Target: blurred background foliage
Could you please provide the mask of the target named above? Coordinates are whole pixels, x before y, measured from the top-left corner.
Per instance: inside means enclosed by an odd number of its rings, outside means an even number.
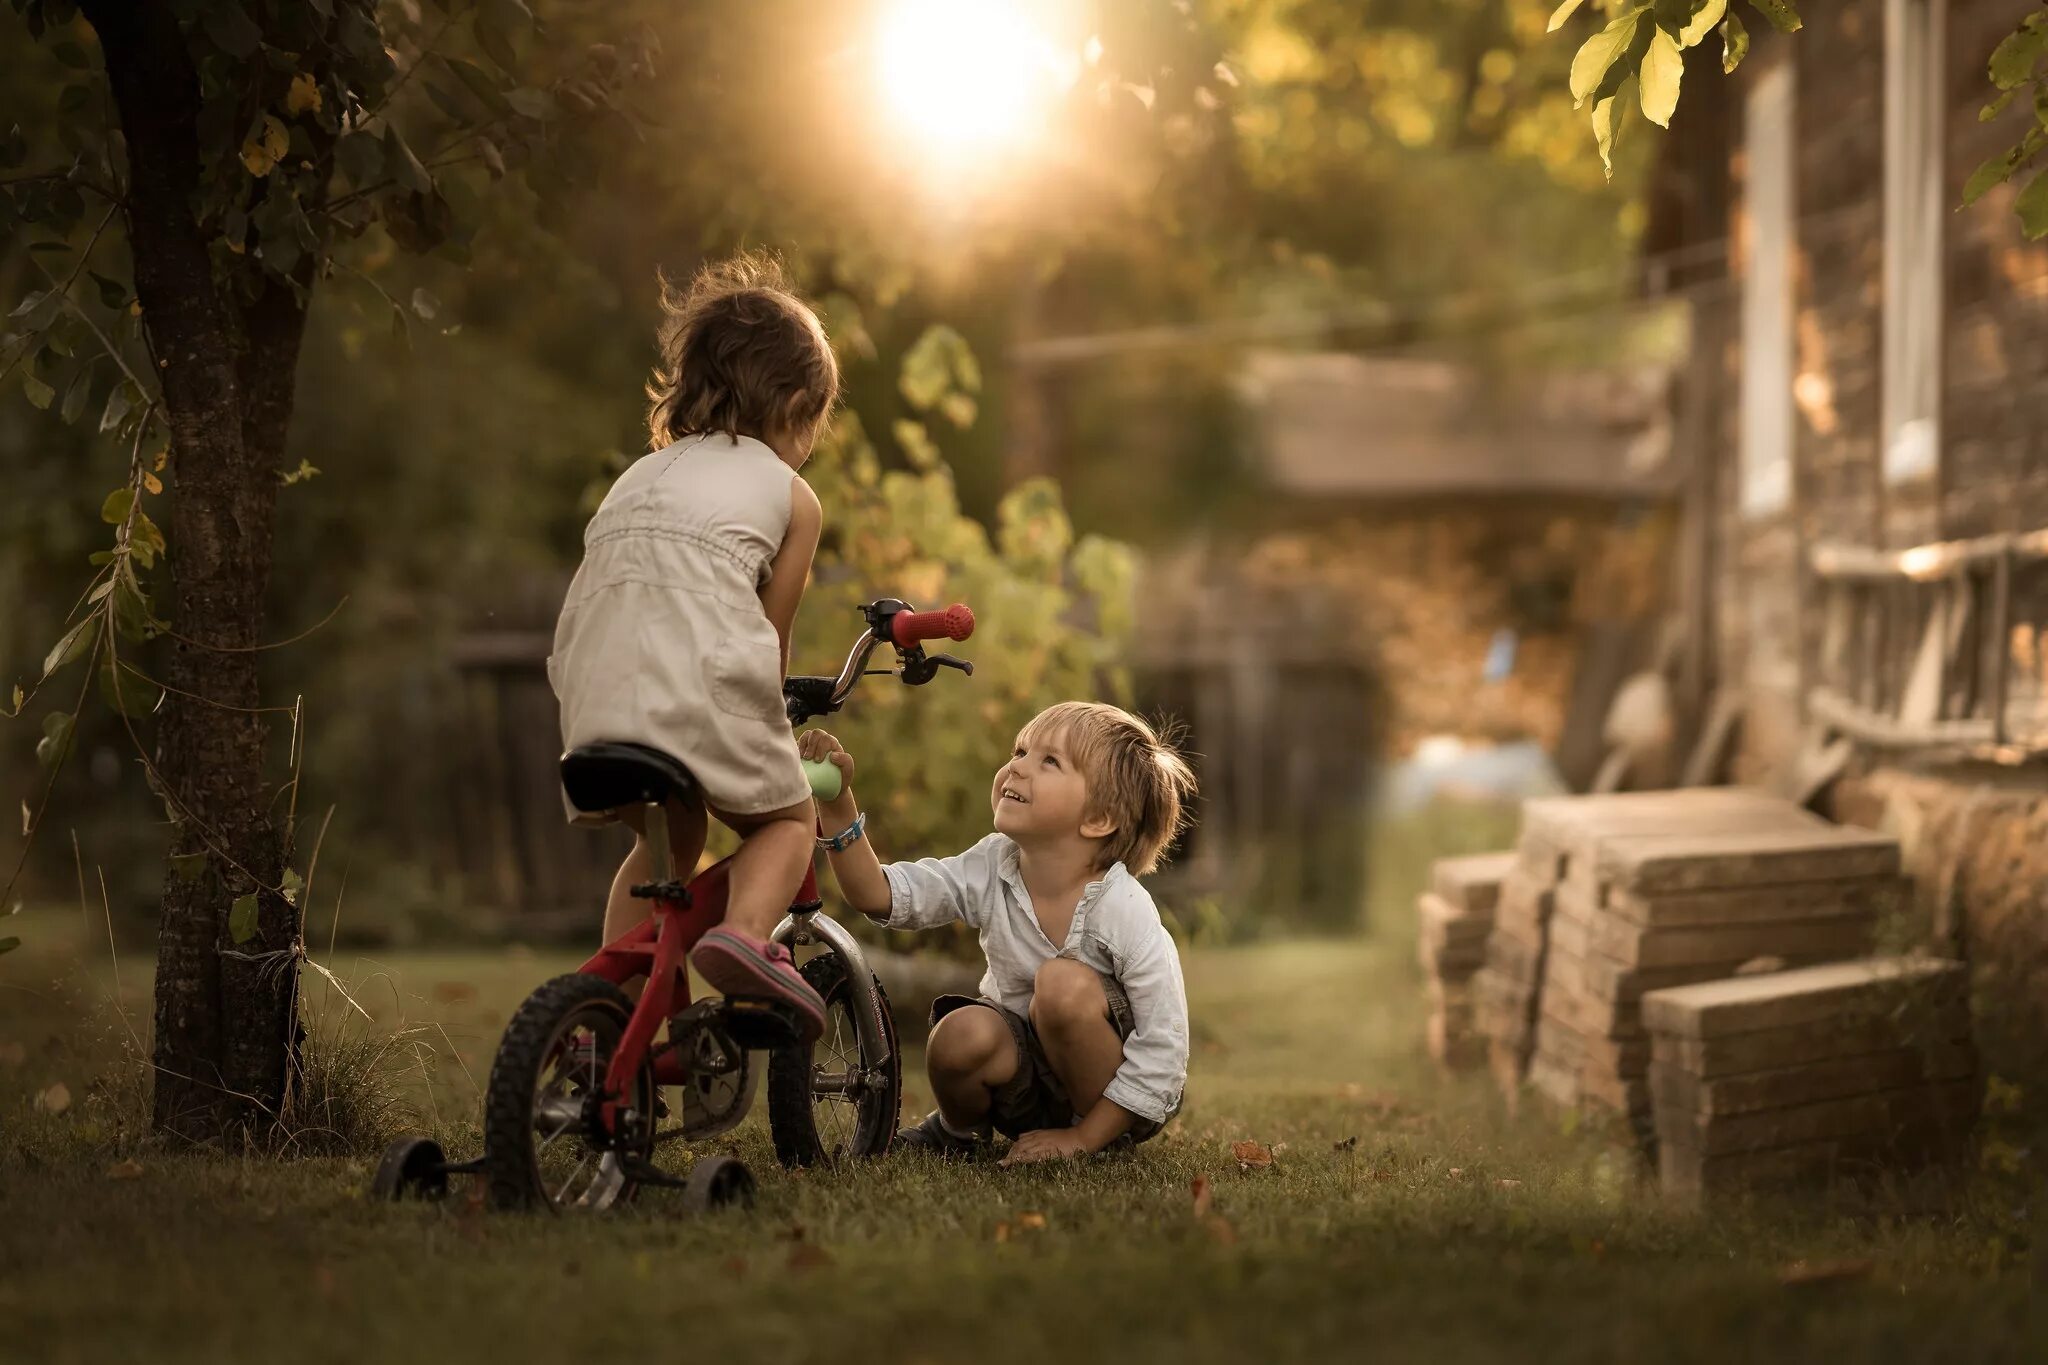
[[[869,46],[881,3],[621,3],[536,3],[548,50],[576,54],[627,18],[652,30],[664,54],[647,126],[620,125],[571,192],[537,195],[520,175],[464,170],[459,240],[420,260],[371,228],[317,296],[300,375],[270,610],[274,638],[320,629],[267,657],[269,699],[305,698],[303,811],[335,810],[322,859],[348,869],[344,919],[403,936],[425,923],[460,930],[459,889],[433,852],[472,773],[446,741],[452,649],[466,631],[546,628],[577,552],[591,492],[645,447],[643,383],[651,362],[656,276],[747,244],[781,251],[819,303],[846,368],[846,408],[812,472],[827,509],[827,539],[801,623],[796,667],[826,672],[852,637],[854,603],[882,595],[972,601],[981,619],[972,684],[869,691],[842,722],[892,853],[958,848],[985,828],[985,782],[1012,728],[1045,701],[1119,690],[1139,552],[1257,519],[1260,505],[1232,390],[1242,319],[1280,320],[1282,342],[1364,352],[1452,342],[1481,357],[1524,343],[1493,324],[1565,289],[1586,304],[1621,297],[1642,222],[1644,139],[1623,136],[1615,180],[1605,181],[1565,85],[1570,45],[1544,40],[1548,0],[1181,0],[1031,5],[1035,21],[1081,72],[1025,143],[970,162],[935,154],[886,117]],[[76,593],[122,453],[9,395],[0,418],[0,674],[32,680]],[[117,728],[90,710],[32,861],[31,895],[75,895],[71,828],[86,868],[104,868],[115,913],[143,923],[161,880],[159,818]],[[71,69],[0,11],[0,123],[48,153]],[[1060,480],[1021,479],[1013,448],[1026,386]],[[1133,334],[1084,362],[1024,369],[1017,357],[1045,338]],[[0,768],[10,793],[35,790],[35,710],[7,733]],[[0,295],[28,287],[25,241],[0,246]],[[386,0],[397,33],[430,31],[417,0]],[[1193,334],[1197,344],[1153,344],[1136,328]],[[18,826],[10,819],[0,856],[18,856]],[[432,102],[423,80],[400,98]]]

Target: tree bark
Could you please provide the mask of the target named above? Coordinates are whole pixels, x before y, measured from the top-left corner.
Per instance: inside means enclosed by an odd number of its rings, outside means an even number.
[[[97,31],[128,149],[127,219],[136,287],[158,373],[169,431],[167,561],[180,640],[157,659],[168,691],[157,723],[156,769],[173,827],[173,854],[207,854],[196,876],[167,872],[160,916],[156,986],[154,1120],[157,1127],[201,1142],[258,1136],[284,1113],[295,1065],[298,914],[277,892],[290,831],[282,829],[263,771],[267,726],[260,711],[258,662],[271,560],[277,481],[305,315],[297,294],[273,280],[249,303],[214,275],[207,228],[196,216],[201,175],[200,88],[172,7],[119,0],[85,0],[82,9]],[[236,898],[258,896],[256,933],[236,944],[228,924]]]

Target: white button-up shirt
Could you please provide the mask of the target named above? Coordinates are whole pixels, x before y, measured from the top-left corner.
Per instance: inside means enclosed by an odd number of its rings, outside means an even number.
[[[1189,1038],[1187,1003],[1178,952],[1148,891],[1118,862],[1083,890],[1064,944],[1053,944],[1041,925],[1021,876],[1017,845],[997,832],[956,856],[885,865],[891,895],[890,929],[923,930],[961,921],[977,931],[988,968],[979,988],[982,995],[1027,1018],[1038,968],[1055,956],[1071,957],[1118,981],[1129,999],[1135,1027],[1124,1043],[1124,1060],[1103,1095],[1136,1116],[1164,1123],[1179,1107],[1186,1078]]]

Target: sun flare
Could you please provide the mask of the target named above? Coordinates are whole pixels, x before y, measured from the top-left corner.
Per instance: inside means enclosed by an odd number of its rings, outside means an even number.
[[[1019,7],[1004,0],[894,0],[883,17],[876,44],[880,83],[891,112],[907,131],[935,149],[957,154],[1019,144],[1025,140],[1060,80],[1060,63],[1050,43]]]

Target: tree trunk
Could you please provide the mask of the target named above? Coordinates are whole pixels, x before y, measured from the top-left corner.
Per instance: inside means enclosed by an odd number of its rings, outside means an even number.
[[[170,429],[168,562],[178,642],[158,659],[168,691],[158,722],[156,768],[174,830],[172,854],[207,854],[196,875],[167,874],[160,915],[155,1013],[155,1124],[194,1140],[240,1139],[260,1133],[283,1114],[297,1055],[298,913],[277,891],[290,833],[262,770],[267,728],[260,706],[258,672],[278,480],[305,311],[293,291],[272,281],[251,304],[215,278],[207,228],[195,218],[201,167],[198,82],[171,6],[86,0],[83,9],[97,31],[128,147],[128,226],[135,278]],[[256,932],[239,943],[232,938],[229,912],[238,897],[257,896]]]

